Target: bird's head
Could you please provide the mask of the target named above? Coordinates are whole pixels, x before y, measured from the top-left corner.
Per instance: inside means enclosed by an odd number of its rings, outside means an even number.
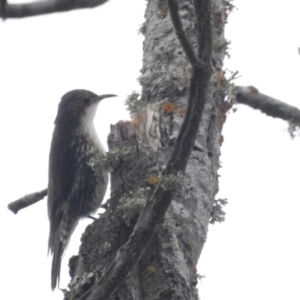
[[[59,104],[57,116],[54,124],[63,123],[76,123],[80,124],[84,120],[85,122],[89,122],[93,120],[99,103],[102,99],[117,96],[113,94],[97,95],[91,91],[79,89],[77,90],[73,90],[66,93],[61,99]]]

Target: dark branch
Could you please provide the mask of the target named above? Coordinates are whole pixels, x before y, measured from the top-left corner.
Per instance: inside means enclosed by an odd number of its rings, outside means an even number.
[[[5,20],[6,18],[6,13],[7,1],[5,0],[0,0],[1,1],[0,5],[1,3],[1,9],[0,11],[2,19]]]
[[[198,65],[194,68],[190,83],[189,94],[185,118],[182,124],[178,136],[176,140],[168,163],[166,167],[166,174],[173,173],[173,174],[185,170],[192,148],[194,144],[197,132],[200,124],[201,118],[206,100],[207,84],[206,80],[211,76],[212,41],[213,34],[211,21],[212,17],[211,0],[195,0],[197,4],[206,14],[203,13],[199,14],[202,18],[196,21],[199,23],[199,32],[196,34],[202,36],[201,40],[202,46],[198,45],[198,48],[202,50],[199,53],[199,59],[203,62],[201,69]],[[209,34],[202,34],[205,29]],[[175,0],[166,0],[169,2],[173,2]],[[173,168],[173,172],[169,171]]]
[[[47,194],[47,189],[44,189],[44,190],[34,193],[26,195],[23,197],[15,201],[8,204],[8,209],[10,209],[13,213],[17,214],[19,210],[20,210],[29,206],[43,199]]]
[[[45,1],[38,1],[29,3],[17,4],[6,4],[5,9],[5,18],[19,18],[28,17],[58,12],[64,12],[77,9],[88,8],[93,8],[97,6],[102,5],[109,0],[76,0],[78,1],[70,0],[49,0]],[[0,13],[1,13],[0,17],[3,17],[3,9]]]
[[[199,61],[205,59],[200,66],[197,62],[193,67],[193,74],[190,80],[190,87],[187,112],[174,146],[168,163],[158,187],[155,191],[151,199],[149,199],[140,215],[137,223],[132,234],[127,242],[118,251],[114,260],[98,282],[79,299],[81,300],[107,300],[117,289],[131,269],[143,254],[148,244],[155,232],[156,225],[162,222],[166,211],[171,202],[175,192],[175,187],[180,179],[176,176],[181,172],[184,172],[194,143],[204,109],[211,73],[211,53],[203,52]],[[206,33],[204,42],[208,44],[202,49],[212,49],[212,39],[211,20],[212,12],[210,0],[199,1],[207,14],[203,20],[199,20],[202,25],[201,30],[207,29],[210,35]],[[169,5],[174,3],[174,0],[168,0]],[[173,26],[178,28],[178,22]],[[174,14],[178,17],[178,11]],[[192,53],[188,52],[187,56]],[[187,46],[184,43],[183,47]]]
[[[178,7],[177,0],[167,0],[168,5],[170,14],[174,29],[178,39],[181,44],[188,59],[192,66],[196,67],[201,65],[201,62],[197,57],[192,46],[188,40],[188,39],[183,29],[181,20],[178,11]]]
[[[300,123],[300,110],[296,107],[290,105],[276,99],[270,97],[266,95],[259,93],[258,90],[251,86],[249,87],[237,87],[236,102],[239,103],[245,104],[255,109],[257,109],[272,117],[278,118],[295,123]]]
[[[209,40],[212,39],[213,33],[213,29],[212,18],[210,14],[211,10],[212,12],[211,2],[209,6],[206,0],[195,0],[195,2],[199,3],[195,6],[200,8],[198,12],[197,11],[198,31],[198,55],[202,60],[206,62],[210,62],[212,58],[213,47],[213,43],[208,43]]]
[[[205,61],[209,60],[210,55],[211,57],[212,49],[212,44],[206,43],[206,40],[209,39],[212,34],[213,26],[209,23],[212,22],[212,17],[209,21],[207,18],[209,18],[208,15],[207,9],[209,9],[206,4],[206,1],[200,0],[194,0],[195,11],[196,15],[196,25],[198,33],[197,35],[198,41],[197,39],[198,49],[198,56],[201,57]]]

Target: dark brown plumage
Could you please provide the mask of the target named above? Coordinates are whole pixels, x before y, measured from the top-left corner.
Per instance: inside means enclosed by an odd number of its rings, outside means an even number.
[[[59,105],[51,144],[49,164],[48,201],[48,214],[50,222],[50,231],[48,247],[53,256],[51,276],[51,286],[53,290],[59,281],[61,260],[63,253],[80,218],[89,215],[99,208],[106,191],[108,180],[108,173],[105,169],[95,172],[88,163],[91,158],[91,151],[94,147],[105,154],[94,127],[93,122],[98,103],[103,99],[116,96],[111,94],[99,96],[87,90],[74,90],[67,93],[63,96]]]

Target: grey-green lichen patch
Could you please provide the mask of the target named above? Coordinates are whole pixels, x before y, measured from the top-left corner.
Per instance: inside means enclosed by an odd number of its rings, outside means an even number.
[[[142,210],[146,203],[147,198],[151,192],[151,189],[148,187],[143,187],[145,188],[140,188],[133,192],[131,192],[125,195],[120,199],[119,204],[117,208],[117,210],[121,215],[121,217],[127,226],[131,226],[132,220],[137,219],[137,218]]]
[[[135,116],[138,110],[145,107],[147,104],[147,103],[141,100],[139,92],[133,91],[127,98],[125,101],[125,106],[126,104],[127,109],[130,113],[131,117]]]
[[[120,157],[123,157],[131,153],[132,153],[132,147],[128,147],[124,146],[124,147],[115,148],[115,149],[110,151],[106,153],[101,152],[98,148],[92,148],[88,153],[90,157],[88,164],[94,171],[95,173],[100,172],[103,168],[111,172],[120,164]]]
[[[291,120],[292,121],[288,121],[288,126],[287,130],[289,134],[292,139],[296,137],[294,136],[300,136],[300,126],[299,122],[295,122]]]
[[[223,222],[225,219],[225,215],[224,206],[227,205],[228,201],[227,199],[215,199],[214,202],[212,211],[211,216],[210,223],[213,224],[216,222]]]
[[[181,186],[183,180],[183,176],[182,173],[178,173],[177,175],[172,174],[170,175],[165,175],[161,176],[160,182],[159,185],[163,190],[168,191],[172,190],[177,189]]]
[[[92,149],[87,152],[89,153],[87,153],[90,158],[87,163],[93,170],[96,174],[105,168],[106,168],[105,163],[106,160],[106,156],[105,152],[100,151],[98,148],[92,148]]]
[[[237,108],[233,106],[237,104],[236,100],[236,96],[239,90],[239,89],[234,83],[234,81],[240,77],[239,72],[237,71],[226,70],[226,72],[220,72],[218,71],[213,74],[211,78],[211,84],[217,86],[222,86],[224,95],[223,107],[226,103],[226,111],[229,112],[235,112]]]
[[[213,40],[215,51],[224,51],[222,50],[226,51],[228,48],[228,47],[231,43],[231,42],[227,40],[224,36],[219,36],[217,37]]]
[[[133,151],[135,151],[132,146],[121,146],[123,147],[115,148],[106,153],[106,155],[102,160],[105,166],[109,167],[114,169],[118,164],[120,161],[121,156],[124,161],[124,157],[125,157],[132,154]]]
[[[176,236],[180,235],[182,233],[182,229],[181,227],[177,225],[176,221],[172,216],[172,215],[167,212],[165,215],[165,219],[163,225],[163,227],[167,227],[169,232],[174,234]]]
[[[181,218],[186,219],[190,219],[191,217],[190,213],[181,202],[177,201],[174,198],[172,202],[172,207],[174,214],[175,214]]]
[[[87,272],[89,273],[84,273],[80,278],[76,276],[72,281],[70,285],[71,286],[73,286],[73,288],[76,292],[75,296],[74,294],[72,298],[73,299],[77,299],[94,285],[95,281],[95,273],[91,272]],[[68,292],[64,295],[66,296],[69,292]]]
[[[138,33],[144,35],[145,35],[146,31],[146,26],[145,22],[142,24],[141,24],[138,30]]]

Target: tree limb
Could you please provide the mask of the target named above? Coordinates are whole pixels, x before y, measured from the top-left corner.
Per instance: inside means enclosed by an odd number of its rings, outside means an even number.
[[[291,121],[294,123],[300,123],[300,111],[298,108],[278,100],[270,97],[259,92],[256,88],[250,86],[248,87],[237,87],[236,98],[236,102],[244,104],[249,106],[255,109],[257,109],[268,115],[276,118],[280,118],[287,121]]]
[[[211,56],[211,54],[213,50],[213,44],[207,43],[205,42],[213,35],[212,30],[213,32],[213,27],[211,23],[212,22],[212,18],[210,18],[207,10],[208,8],[206,5],[205,1],[194,0],[194,4],[196,16],[196,24],[198,33],[197,37],[198,57],[202,57],[206,62]]]
[[[78,1],[70,0],[49,0],[45,1],[39,1],[27,3],[17,4],[11,4],[7,3],[4,12],[2,9],[0,12],[0,17],[11,18],[19,18],[35,16],[52,13],[59,12],[63,12],[77,9],[88,8],[93,8],[97,6],[101,5],[107,2],[109,0],[76,0]]]
[[[193,73],[190,82],[190,86],[187,111],[171,154],[170,158],[164,171],[161,180],[152,197],[147,202],[139,217],[133,232],[128,241],[119,249],[115,258],[101,278],[93,287],[80,297],[80,300],[104,300],[108,299],[120,285],[125,277],[143,254],[155,232],[156,225],[162,222],[166,211],[172,200],[175,191],[175,187],[180,179],[177,174],[184,172],[195,140],[203,112],[212,71],[211,68],[211,55],[204,51],[199,58],[202,64],[192,64],[193,68]],[[211,27],[212,9],[210,0],[199,0],[199,6],[204,8],[207,14],[204,20],[200,20],[200,24],[203,24],[201,30],[208,30],[210,35],[206,34],[204,42],[208,44],[201,49],[212,49],[212,32]],[[173,10],[172,6],[176,0],[168,0],[169,7]],[[185,50],[187,55],[192,55],[188,46]],[[182,47],[186,47],[187,38]],[[173,26],[177,26],[177,36],[178,34],[178,23]],[[192,61],[194,61],[194,57],[189,57]]]
[[[1,1],[0,3],[1,11],[0,9],[0,14],[3,20],[3,22],[6,18],[6,13],[7,1],[5,0],[0,0]]]
[[[183,29],[181,20],[179,15],[178,6],[177,0],[167,0],[168,5],[170,14],[174,29],[178,39],[182,46],[188,59],[192,66],[200,66],[201,64],[200,60],[198,59],[192,46],[188,40],[188,39]]]
[[[47,194],[47,189],[44,189],[44,190],[30,194],[26,195],[19,199],[15,201],[8,204],[8,209],[10,209],[13,213],[17,214],[19,210],[23,209],[43,199]]]

